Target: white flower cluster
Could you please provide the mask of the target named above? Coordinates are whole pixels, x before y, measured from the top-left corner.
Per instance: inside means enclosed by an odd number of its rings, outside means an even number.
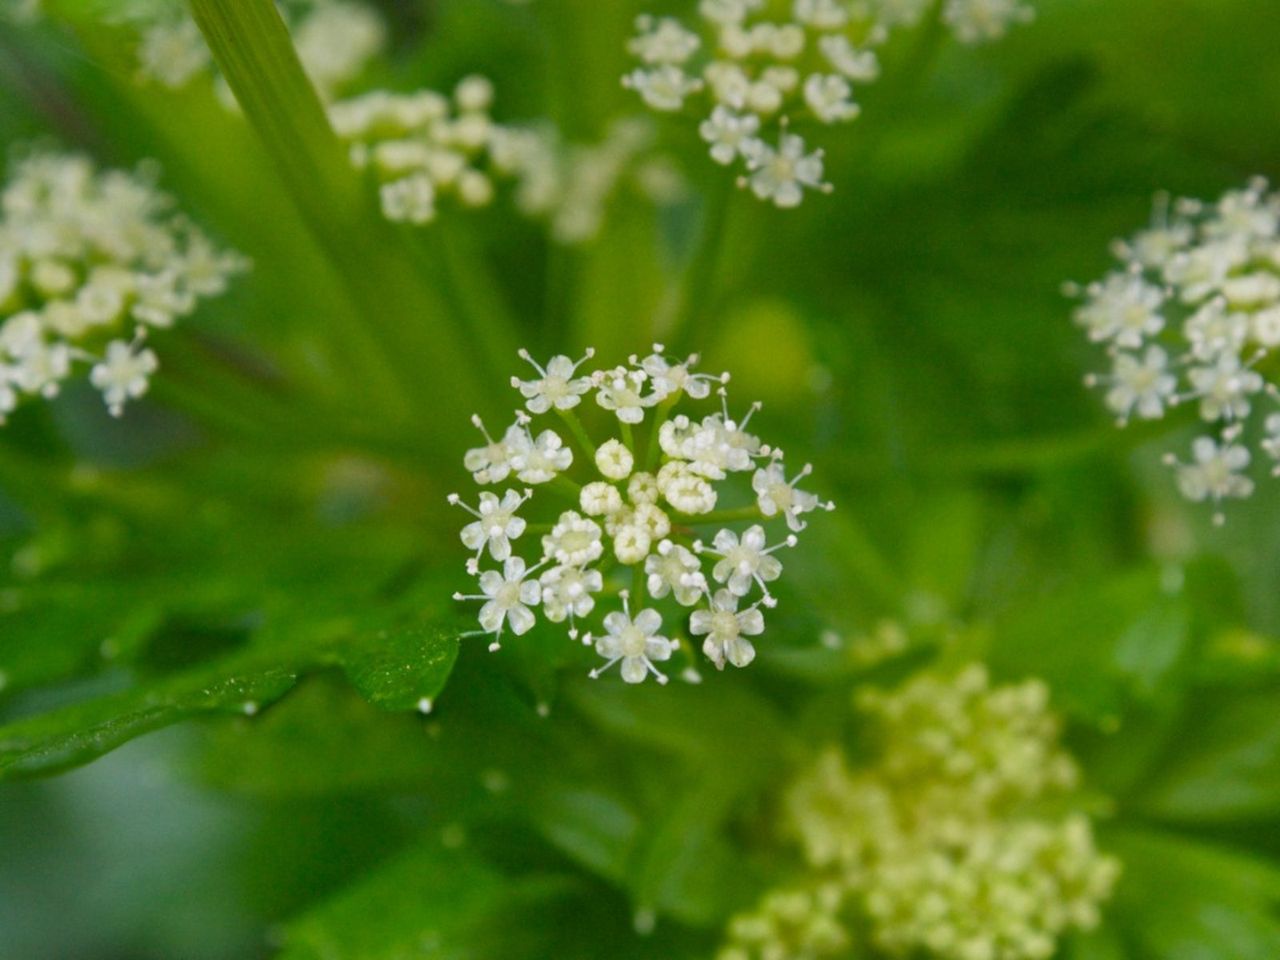
[[[1124,425],[1130,418],[1159,419],[1174,405],[1192,402],[1212,432],[1194,439],[1189,463],[1166,457],[1176,469],[1181,492],[1192,501],[1213,501],[1219,523],[1223,501],[1251,496],[1255,483],[1245,472],[1254,458],[1248,443],[1254,437],[1262,453],[1280,467],[1280,395],[1273,372],[1280,341],[1280,193],[1269,192],[1267,183],[1257,179],[1242,189],[1226,193],[1215,203],[1159,198],[1153,225],[1114,247],[1122,267],[1082,290],[1083,302],[1074,315],[1092,341],[1106,345],[1112,366],[1107,374],[1091,374],[1085,382],[1106,388],[1106,403]]]
[[[405,95],[376,91],[332,105],[329,116],[340,137],[349,145],[352,164],[373,173],[379,185],[383,215],[394,221],[425,224],[437,217],[437,199],[449,194],[464,208],[486,207],[495,199],[497,181],[513,181],[516,208],[529,217],[548,220],[554,240],[567,246],[588,241],[598,234],[608,201],[627,179],[652,202],[671,203],[683,194],[683,184],[662,157],[653,154],[654,132],[645,119],[625,118],[613,122],[602,141],[592,145],[565,145],[551,128],[497,123],[491,115],[495,90],[488,79],[475,75],[464,78],[449,97],[431,89]]]
[[[386,47],[386,26],[373,7],[351,0],[299,0],[280,7],[288,22],[299,59],[323,99],[330,100],[364,71],[366,64]],[[140,31],[138,52],[139,72],[143,78],[172,89],[184,88],[199,77],[215,77],[213,59],[196,24],[178,4],[135,3],[116,12],[115,19],[135,23]],[[216,82],[220,98],[230,106],[235,100],[220,77]]]
[[[679,113],[692,98],[703,116],[698,130],[716,164],[743,168],[738,182],[760,199],[787,209],[801,204],[806,190],[831,191],[824,179],[824,153],[789,128],[793,118],[832,126],[853,121],[861,111],[854,98],[856,86],[876,81],[881,70],[877,52],[896,28],[917,24],[930,5],[922,0],[793,0],[785,4],[754,0],[699,0],[697,23],[692,27],[674,17],[640,16],[628,49],[640,64],[622,79],[653,111]],[[1018,0],[948,0],[941,16],[959,39],[969,42],[1000,37],[1010,22],[1027,19],[1030,11]]]
[[[482,600],[479,622],[497,650],[504,628],[519,636],[535,626],[537,605],[548,622],[569,624],[569,638],[579,637],[579,623],[597,611],[597,600],[616,599],[620,605],[602,617],[603,633],[582,636],[606,661],[592,676],[619,662],[624,681],[638,684],[650,674],[666,683],[657,665],[688,644],[679,636],[687,613],[687,634],[702,638],[702,651],[718,667],[748,665],[756,655],[752,639],[764,631],[762,608],[777,604],[767,585],[782,575],[777,550],[795,545],[806,513],[833,506],[796,486],[809,467],[787,479],[781,451],[764,444],[747,429],[758,403],[739,421],[729,417],[723,386],[729,376],[695,373],[697,357],[675,362],[656,343],[652,354],[615,368],[579,372],[593,351],[578,361],[556,355],[544,367],[520,351],[537,376],[511,381],[525,401],[514,422],[496,440],[475,417],[486,443],[467,452],[463,462],[477,484],[488,486],[518,482],[523,488],[481,493],[474,508],[455,494],[449,498],[476,518],[461,531],[464,545],[475,552],[467,571],[479,575],[480,594],[455,596],[458,600]],[[536,526],[517,513],[534,499],[534,485],[571,502]],[[585,398],[594,398],[597,414],[614,425],[603,442],[593,443],[576,410]],[[706,400],[717,386],[723,409],[696,420],[675,410],[683,399]],[[719,511],[721,495],[732,496],[731,477],[750,475],[751,503]],[[543,535],[533,564],[515,554],[515,542],[534,529]],[[553,428],[534,429],[533,417],[553,415],[574,440],[577,454]],[[782,520],[790,532],[771,544],[764,523]],[[503,565],[501,570],[478,571],[485,556]],[[698,538],[698,529],[715,529],[709,544]],[[649,431],[638,443],[636,430],[648,417]],[[725,524],[747,524],[740,532]]]
[[[925,953],[950,960],[1045,960],[1056,951],[1058,938],[1071,929],[1092,929],[1100,920],[1099,905],[1109,897],[1119,872],[1119,863],[1097,851],[1089,818],[1076,812],[1053,818],[1041,813],[1047,800],[1060,807],[1079,779],[1075,762],[1058,746],[1059,722],[1049,710],[1047,688],[1037,681],[993,689],[984,668],[972,665],[954,676],[922,675],[893,693],[869,692],[858,698],[859,707],[873,718],[880,733],[879,761],[852,772],[838,749],[829,750],[789,791],[785,804],[788,829],[798,838],[814,875],[843,886],[848,911],[862,921],[876,947],[895,954]]]
[[[98,171],[84,156],[39,152],[19,160],[0,198],[0,422],[15,408],[21,395],[55,396],[78,365],[90,364],[89,380],[116,416],[128,400],[143,395],[158,364],[155,354],[143,345],[149,329],[166,328],[195,310],[198,300],[223,294],[231,276],[247,267],[243,257],[217,249],[197,227],[172,212],[172,199],[156,189],[153,172]]]

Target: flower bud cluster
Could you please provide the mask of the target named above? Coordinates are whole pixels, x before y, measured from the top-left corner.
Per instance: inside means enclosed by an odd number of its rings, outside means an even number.
[[[788,128],[792,119],[829,126],[851,122],[861,111],[855,100],[856,87],[876,81],[880,73],[878,51],[897,27],[915,25],[929,6],[919,0],[793,0],[784,4],[761,0],[699,0],[696,22],[691,25],[677,18],[641,15],[628,48],[639,64],[622,79],[654,111],[678,114],[692,100],[703,118],[698,130],[716,164],[740,167],[739,185],[782,209],[800,205],[806,190],[831,191],[824,179],[824,154]],[[943,21],[965,42],[1000,37],[1010,22],[1027,19],[1030,10],[1019,0],[949,0],[942,10]]]
[[[1243,189],[1227,192],[1216,203],[1158,198],[1153,225],[1113,247],[1121,266],[1096,283],[1068,290],[1084,298],[1074,317],[1094,342],[1105,345],[1110,362],[1109,372],[1089,375],[1085,383],[1104,388],[1107,405],[1123,426],[1133,417],[1158,420],[1173,406],[1192,402],[1209,432],[1193,440],[1191,460],[1183,463],[1171,454],[1165,459],[1176,469],[1180,491],[1192,501],[1213,501],[1219,523],[1223,501],[1251,496],[1255,483],[1246,471],[1259,451],[1280,468],[1280,389],[1277,385],[1275,356],[1280,345],[1280,193],[1270,192],[1266,181],[1254,180]]]
[[[149,330],[169,327],[195,310],[199,300],[223,294],[231,277],[248,266],[241,256],[218,249],[195,225],[172,212],[173,200],[156,189],[154,170],[98,172],[90,160],[80,155],[34,152],[18,162],[0,197],[0,423],[24,395],[54,396],[78,367],[90,365],[89,378],[115,416],[120,414],[126,401],[143,395],[158,364],[155,354],[144,346]]]
[[[554,241],[568,245],[586,242],[598,234],[608,201],[624,185],[633,186],[653,202],[670,203],[683,195],[683,183],[667,161],[653,151],[654,131],[645,119],[625,118],[613,122],[600,142],[588,145],[565,145],[552,127],[497,123],[491,114],[495,90],[486,78],[475,75],[463,78],[450,97],[429,89],[403,95],[377,91],[332,105],[329,116],[340,137],[348,144],[354,166],[371,171],[379,185],[382,209],[388,219],[422,225],[436,219],[438,198],[449,196],[464,208],[486,207],[495,199],[499,180],[513,183],[515,207],[527,216],[548,221]]]
[[[1055,818],[1035,812],[1047,799],[1063,804],[1078,781],[1077,765],[1059,746],[1059,720],[1049,711],[1045,686],[1037,681],[992,688],[984,668],[971,666],[953,676],[921,675],[895,692],[865,692],[856,702],[880,733],[876,761],[852,771],[838,749],[829,750],[792,786],[785,799],[786,821],[815,877],[841,886],[850,928],[865,926],[875,946],[893,954],[920,954],[953,960],[1045,960],[1055,952],[1059,938],[1071,929],[1090,929],[1099,923],[1099,907],[1110,895],[1119,871],[1118,862],[1096,850],[1090,819],[1077,811]]]
[[[795,546],[807,513],[833,506],[797,486],[808,466],[788,480],[781,451],[764,444],[747,429],[758,403],[739,421],[729,416],[724,386],[729,376],[695,373],[697,357],[675,362],[656,344],[652,354],[618,367],[579,372],[593,352],[576,361],[559,355],[543,366],[521,351],[537,376],[511,381],[525,402],[512,424],[495,439],[475,417],[486,443],[467,452],[463,464],[480,486],[520,484],[497,493],[483,491],[475,508],[455,494],[449,498],[476,518],[462,530],[462,542],[474,553],[467,571],[479,577],[480,594],[455,598],[482,601],[479,633],[492,635],[495,650],[505,628],[519,636],[536,625],[535,607],[552,623],[568,622],[570,639],[579,637],[579,625],[606,607],[602,633],[582,637],[607,661],[594,675],[620,661],[623,680],[638,684],[650,674],[667,681],[656,665],[689,646],[687,635],[702,639],[702,653],[718,667],[748,665],[756,655],[752,639],[764,632],[763,608],[777,604],[768,586],[783,573],[777,550]],[[570,501],[537,526],[541,539],[523,536],[535,527],[517,512],[545,497],[535,487]],[[593,441],[576,409],[590,397],[598,417],[615,425]],[[706,401],[717,387],[722,409],[695,419],[676,410],[682,401]],[[534,428],[534,418],[549,415],[569,434],[572,446],[554,428]],[[765,526],[775,520],[789,529],[771,544]],[[533,541],[540,550],[527,561],[516,549]],[[749,504],[726,510],[721,499],[736,496]],[[503,568],[479,572],[486,554]],[[708,544],[698,537],[702,529],[714,531]],[[648,433],[637,441],[636,432],[648,419]]]
[[[755,910],[737,915],[730,922],[727,933],[727,943],[716,955],[716,960],[815,960],[850,956],[851,938],[838,917],[846,893],[840,884],[820,883],[809,887],[800,886],[781,888],[768,892]]]

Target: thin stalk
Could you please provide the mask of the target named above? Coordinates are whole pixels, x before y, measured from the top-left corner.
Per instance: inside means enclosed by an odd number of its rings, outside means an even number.
[[[564,422],[591,462],[594,463],[597,451],[581,422],[573,410],[562,410],[557,408],[556,412]]]
[[[758,506],[753,506],[711,512],[699,515],[677,515],[673,519],[682,525],[689,526],[730,523],[764,518]]]
[[[658,324],[666,328],[665,341],[677,352],[690,352],[694,341],[705,343],[709,338],[712,323],[711,308],[727,233],[726,229],[732,198],[736,190],[732,180],[727,180],[705,195],[698,239],[675,294],[674,304],[667,322]]]
[[[622,438],[624,444],[634,455],[638,453],[638,449],[636,445],[634,435],[631,424],[624,421],[619,421]]]

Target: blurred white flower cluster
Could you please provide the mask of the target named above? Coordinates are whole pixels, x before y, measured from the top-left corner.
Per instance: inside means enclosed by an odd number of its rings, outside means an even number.
[[[564,145],[551,127],[500,124],[491,117],[495,91],[489,79],[474,74],[461,80],[450,96],[429,89],[402,95],[379,90],[336,103],[330,109],[330,118],[339,136],[348,144],[353,165],[371,171],[379,183],[383,213],[391,220],[421,224],[435,220],[438,200],[448,195],[464,208],[484,207],[494,201],[498,181],[513,181],[516,207],[527,216],[549,221],[554,240],[571,245],[592,239],[599,231],[609,199],[627,180],[653,202],[674,202],[683,194],[683,183],[670,164],[652,153],[654,136],[651,124],[641,117],[615,120],[600,143],[593,145]]]
[[[698,130],[716,164],[741,168],[739,183],[759,198],[786,209],[800,205],[806,191],[832,189],[824,179],[824,154],[789,127],[793,120],[832,126],[853,121],[861,111],[855,99],[856,86],[876,81],[881,71],[877,50],[886,43],[895,29],[916,25],[932,5],[924,0],[792,0],[786,3],[763,0],[699,0],[697,22],[691,26],[674,17],[640,16],[628,49],[640,64],[622,79],[653,111],[679,113],[693,100],[702,119]],[[959,40],[973,42],[1001,37],[1010,23],[1029,19],[1031,10],[1020,0],[948,0],[940,15]]]
[[[1133,417],[1156,420],[1177,404],[1193,403],[1210,432],[1195,439],[1187,463],[1170,455],[1182,493],[1193,501],[1213,501],[1219,523],[1223,501],[1250,496],[1255,484],[1246,471],[1254,457],[1251,446],[1280,466],[1280,393],[1274,380],[1274,358],[1280,343],[1280,194],[1270,192],[1266,181],[1254,180],[1243,189],[1228,192],[1215,203],[1158,198],[1153,225],[1113,247],[1121,266],[1098,282],[1068,291],[1084,298],[1074,317],[1094,342],[1106,345],[1111,370],[1086,377],[1088,385],[1104,387],[1106,403],[1123,426]]]
[[[330,100],[361,74],[368,62],[382,52],[386,44],[386,26],[375,8],[356,0],[294,0],[279,6],[288,23],[299,59],[323,100]],[[198,28],[181,4],[136,2],[116,12],[115,19],[135,24],[140,32],[138,55],[140,75],[146,79],[172,89],[183,88],[200,77],[214,78],[215,70],[211,54]],[[215,83],[223,102],[234,106],[234,98],[220,76]]]
[[[928,955],[949,960],[1047,960],[1066,931],[1097,926],[1100,904],[1109,897],[1120,869],[1117,861],[1097,851],[1089,818],[1081,814],[1050,815],[1041,811],[1066,806],[1079,777],[1075,763],[1059,746],[1059,721],[1049,710],[1047,688],[1038,681],[992,688],[984,667],[973,665],[952,676],[924,673],[894,692],[865,691],[856,702],[879,733],[877,761],[852,771],[839,750],[832,747],[792,786],[785,799],[785,824],[800,844],[810,873],[807,886],[784,888],[788,926],[779,926],[777,903],[735,920],[719,960],[762,960],[766,957],[846,955],[835,927],[845,917],[849,930],[865,928],[876,947],[897,955]],[[783,933],[806,929],[817,940],[808,953],[788,949]]]
[[[495,439],[475,417],[486,444],[468,451],[463,462],[477,484],[500,489],[481,492],[474,507],[455,494],[449,499],[475,517],[462,531],[462,542],[474,552],[467,569],[479,578],[480,593],[454,598],[481,601],[480,625],[497,650],[504,630],[520,636],[535,626],[537,607],[548,622],[569,624],[569,638],[578,639],[580,625],[608,601],[602,631],[581,636],[606,662],[593,676],[619,662],[624,681],[638,684],[651,674],[666,683],[658,666],[681,648],[684,625],[716,667],[748,665],[756,654],[751,638],[764,632],[763,608],[776,605],[768,585],[782,574],[778,549],[794,546],[806,513],[833,507],[796,485],[811,469],[807,466],[788,480],[781,452],[747,431],[756,404],[739,421],[730,417],[723,387],[729,376],[696,373],[697,357],[674,361],[656,344],[652,354],[619,367],[579,372],[593,352],[576,361],[557,355],[543,367],[522,351],[535,376],[511,381],[525,401],[514,422]],[[533,486],[568,502],[537,527],[520,514],[535,497]],[[592,440],[575,408],[590,397],[612,425],[601,443]],[[717,387],[722,409],[696,419],[675,410],[682,400],[706,401]],[[533,418],[551,415],[568,431],[573,447],[554,429],[533,427]],[[744,478],[736,497],[747,504],[724,509],[720,496],[733,496],[733,474]],[[771,540],[764,526],[771,521],[784,522],[789,531]],[[532,563],[518,555],[519,543],[537,542]],[[486,556],[503,567],[479,572]],[[699,538],[698,529],[715,530],[708,544]],[[649,430],[639,439],[635,432],[648,418]]]
[[[90,365],[89,380],[117,416],[127,400],[143,395],[158,364],[155,354],[144,346],[148,330],[171,327],[176,320],[193,312],[201,299],[223,294],[232,275],[247,268],[243,257],[216,248],[197,227],[173,211],[173,200],[156,188],[154,170],[98,172],[87,157],[36,151],[17,162],[0,201],[0,423],[24,395],[54,396],[78,367]]]

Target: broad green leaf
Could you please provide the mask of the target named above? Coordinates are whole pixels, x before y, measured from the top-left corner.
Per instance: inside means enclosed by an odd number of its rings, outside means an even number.
[[[459,649],[458,630],[432,625],[379,630],[362,643],[336,649],[336,655],[354,686],[372,703],[387,710],[419,710],[429,713],[434,699],[443,688],[453,668]]]

